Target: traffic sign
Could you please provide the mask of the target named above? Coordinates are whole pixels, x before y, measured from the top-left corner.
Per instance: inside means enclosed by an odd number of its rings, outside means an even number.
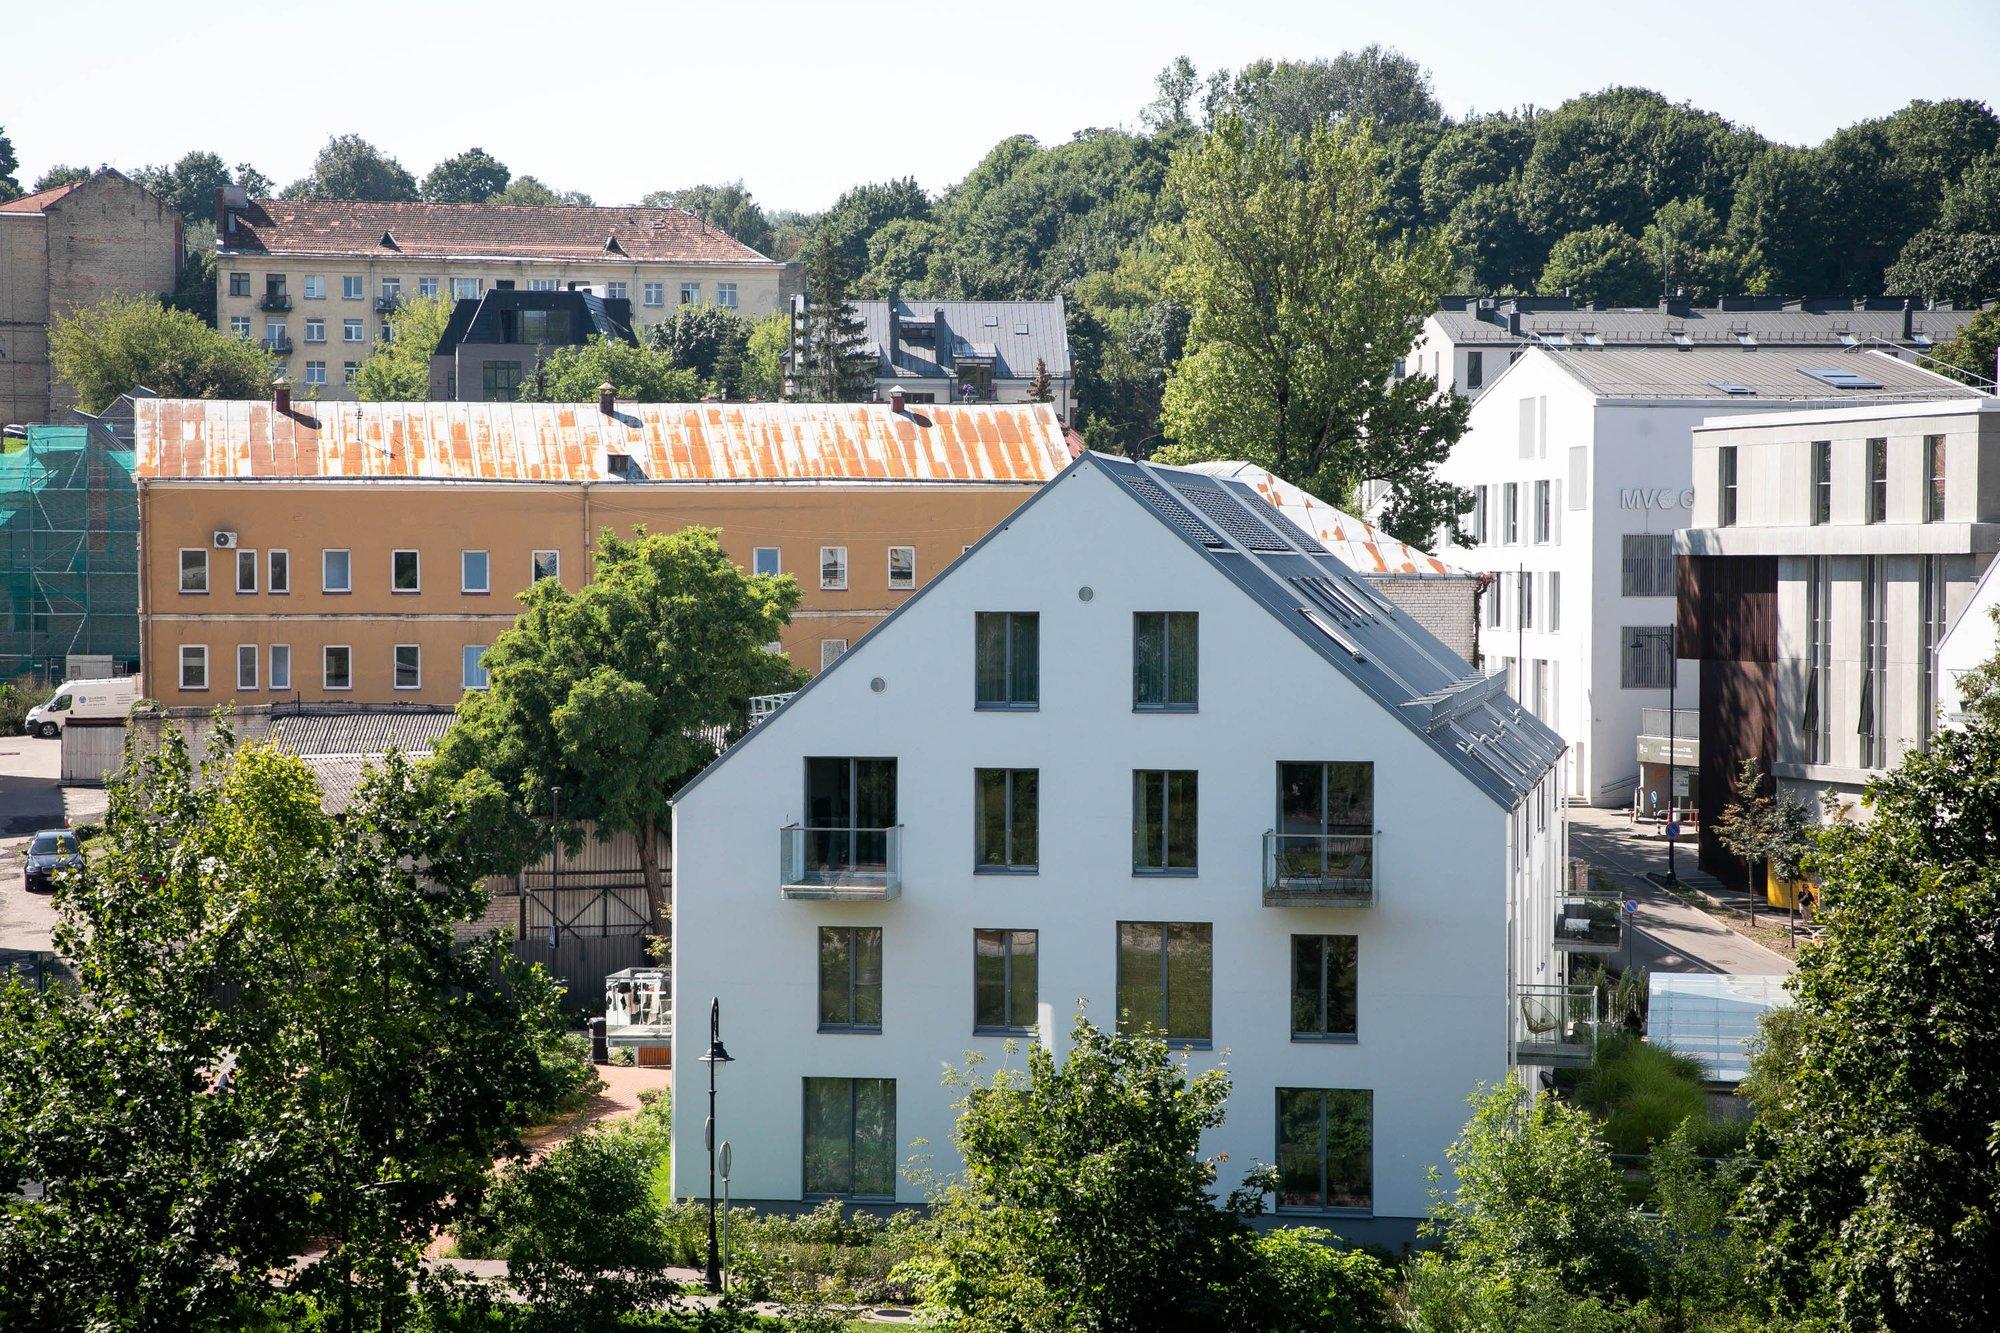
[[[1623,901],[1623,909],[1626,915],[1635,915],[1638,909],[1639,905],[1636,899],[1629,898]]]
[[[1681,834],[1681,825],[1677,822],[1670,822],[1666,825],[1665,834],[1666,838],[1670,841],[1677,840]]]

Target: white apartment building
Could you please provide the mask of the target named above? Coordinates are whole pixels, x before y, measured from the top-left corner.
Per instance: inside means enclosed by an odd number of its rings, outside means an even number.
[[[1227,1191],[1257,1162],[1281,1165],[1279,1211],[1324,1218],[1355,1239],[1408,1240],[1474,1087],[1524,1065],[1581,1059],[1590,1031],[1563,1003],[1564,958],[1554,945],[1566,848],[1559,739],[1238,482],[1087,453],[688,785],[675,800],[674,1008],[688,1037],[674,1071],[673,1193],[706,1196],[705,1066],[691,1055],[713,997],[732,1062],[721,1073],[715,1135],[732,1143],[737,1201],[921,1200],[904,1167],[914,1153],[951,1170],[955,1091],[940,1076],[972,1053],[1018,1068],[1007,1041],[1047,1043],[1061,1059],[1078,1005],[1095,1023],[1161,1029],[1198,1071],[1226,1064],[1233,1086],[1227,1120],[1206,1141]]]
[[[2000,543],[2000,400],[1961,388],[1937,401],[1711,418],[1692,433],[1696,499],[1689,527],[1677,535],[1677,547],[1688,559],[1682,621],[1693,639],[1683,650],[1701,658],[1704,764],[1700,800],[1705,824],[1725,807],[1736,762],[1750,756],[1815,809],[1823,792],[1856,803],[1865,784],[1925,741],[1947,704],[1939,666],[1947,627],[1966,613]]]
[[[1698,672],[1683,659],[1674,683],[1675,530],[1686,526],[1695,494],[1691,431],[1717,414],[1965,398],[1965,387],[1882,353],[1780,349],[1540,347],[1524,351],[1473,405],[1469,427],[1439,474],[1473,493],[1473,507],[1465,522],[1470,546],[1438,545],[1440,558],[1494,576],[1482,603],[1481,662],[1488,670],[1508,670],[1518,696],[1570,743],[1570,797],[1601,806],[1628,805],[1635,799],[1642,712],[1693,704]]]
[[[1964,701],[1961,680],[1968,672],[1992,660],[2000,648],[2000,626],[1996,626],[1993,613],[2000,608],[2000,561],[1991,561],[1964,605],[1954,613],[1937,650],[1937,682],[1940,725],[1957,726],[1964,722]]]

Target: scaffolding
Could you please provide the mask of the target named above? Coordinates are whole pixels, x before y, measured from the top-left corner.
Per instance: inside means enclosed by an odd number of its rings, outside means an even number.
[[[0,453],[0,649],[0,680],[29,676],[45,683],[62,680],[78,658],[92,659],[90,674],[127,674],[139,669],[137,546],[138,506],[131,449],[100,425],[29,425],[24,447]]]

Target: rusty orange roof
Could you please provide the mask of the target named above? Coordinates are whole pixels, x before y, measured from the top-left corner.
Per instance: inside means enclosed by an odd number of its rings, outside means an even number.
[[[145,480],[292,479],[573,482],[618,480],[610,455],[628,456],[646,481],[921,481],[1039,483],[1058,474],[1074,457],[1070,437],[1049,404],[914,406],[899,417],[886,404],[620,404],[610,417],[594,405],[454,402],[296,403],[283,415],[268,401],[140,398],[133,400],[136,475]]]

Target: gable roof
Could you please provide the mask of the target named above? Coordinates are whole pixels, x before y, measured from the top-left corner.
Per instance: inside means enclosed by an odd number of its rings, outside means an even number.
[[[1557,763],[1566,747],[1562,738],[1505,693],[1505,676],[1482,676],[1308,534],[1281,521],[1253,489],[1238,481],[1086,451],[1056,481],[1079,469],[1096,468],[1336,670],[1385,708],[1496,804],[1513,810]],[[851,650],[813,678],[769,717],[737,740],[674,795],[680,800],[834,673],[847,668],[861,645],[882,634],[1055,488],[1046,483],[1017,510],[867,633]]]
[[[537,206],[272,199],[224,210],[226,224],[217,242],[220,253],[342,258],[502,259],[559,262],[699,262],[773,266],[777,263],[685,210],[674,208]]]
[[[85,182],[73,181],[49,189],[25,195],[0,204],[0,212],[37,213],[43,212],[48,205],[66,196]]]
[[[1258,497],[1328,548],[1347,568],[1364,575],[1401,575],[1473,578],[1478,575],[1454,566],[1339,509],[1259,465],[1240,461],[1209,461],[1190,465],[1187,470],[1242,482],[1254,489]]]
[[[614,451],[630,458],[647,481],[1038,483],[1057,475],[1074,456],[1063,423],[1047,403],[917,407],[898,415],[884,404],[621,403],[610,417],[595,405],[467,402],[295,403],[285,414],[268,401],[135,398],[131,404],[138,476],[151,480],[294,479],[573,482],[612,480],[606,456]]]
[[[1597,398],[1683,402],[1693,400],[1739,405],[1773,402],[1814,404],[1925,400],[1981,397],[1976,390],[1884,352],[1775,347],[1697,347],[1686,349],[1669,346],[1565,349],[1531,348],[1500,377],[1536,356],[1545,356]],[[1808,373],[1818,369],[1851,371],[1873,383],[1873,387],[1840,389]],[[1749,393],[1733,393],[1718,386],[1738,385]]]
[[[1053,378],[1065,378],[1071,371],[1063,301],[1060,297],[1049,300],[999,301],[950,301],[919,298],[852,302],[878,357],[876,374],[881,377],[951,378],[958,358],[992,359],[994,379],[1032,379],[1039,358]],[[935,326],[941,313],[950,342],[940,357]],[[893,330],[889,319],[892,308],[898,316]]]

